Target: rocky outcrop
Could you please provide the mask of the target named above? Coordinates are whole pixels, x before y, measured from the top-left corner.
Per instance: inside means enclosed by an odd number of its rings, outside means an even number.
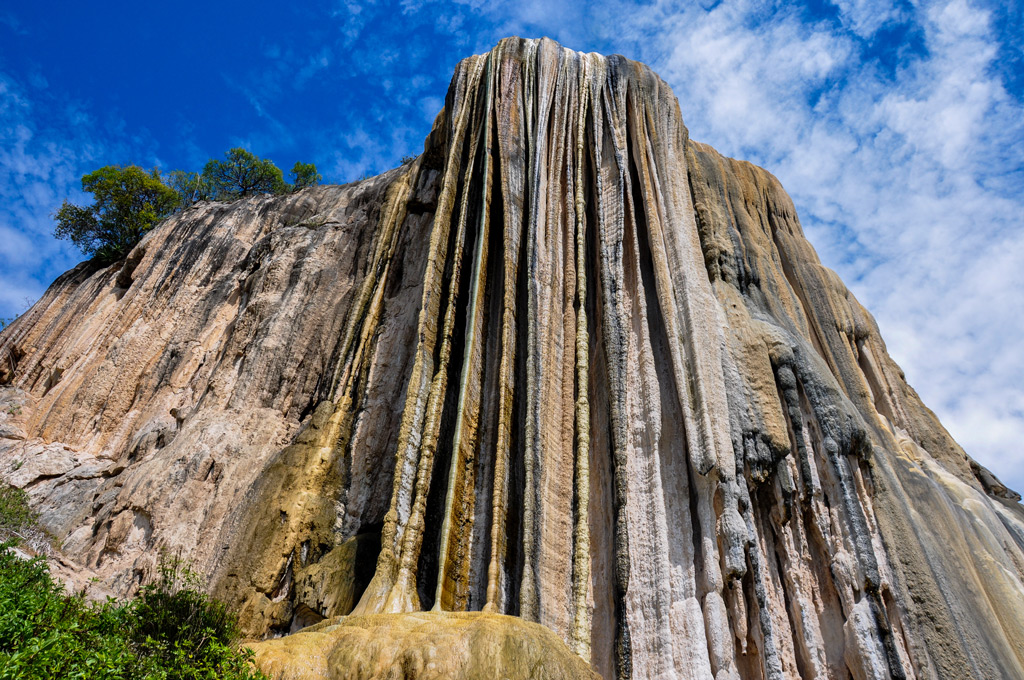
[[[312,626],[295,635],[253,644],[257,662],[265,672],[278,680],[366,680],[412,678],[439,680],[470,680],[478,678],[500,678],[510,680],[597,680],[597,676],[580,657],[572,653],[551,630],[518,617],[478,612],[419,612],[411,614],[385,614],[343,617]]]
[[[200,204],[155,228],[120,267],[72,270],[0,337],[4,399],[17,404],[0,424],[0,475],[27,490],[68,553],[127,593],[150,573],[158,548],[181,552],[239,612],[248,634],[260,638],[318,627],[271,644],[278,661],[322,643],[340,660],[371,624],[383,650],[366,668],[386,668],[429,620],[444,665],[472,653],[458,622],[515,616],[542,625],[605,678],[976,678],[1024,676],[1024,514],[1013,493],[967,457],[918,398],[886,351],[874,321],[804,239],[792,202],[771,174],[689,140],[674,95],[651,70],[627,59],[570,52],[549,41],[508,40],[459,64],[444,107],[419,159],[369,181],[226,204]],[[442,613],[482,611],[467,620]]]

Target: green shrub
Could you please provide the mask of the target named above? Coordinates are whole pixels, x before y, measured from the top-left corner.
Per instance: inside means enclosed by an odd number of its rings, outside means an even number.
[[[53,538],[38,522],[38,516],[28,505],[28,495],[24,490],[6,485],[0,481],[0,541],[11,539],[34,554],[49,554],[52,550]],[[15,471],[21,467],[23,460],[17,460],[12,463],[11,469]],[[8,409],[9,414],[14,409],[19,407],[13,406]]]
[[[226,200],[231,201],[262,193],[280,194],[288,191],[288,186],[283,179],[283,173],[271,160],[259,158],[244,148],[238,147],[226,152],[224,160],[210,159],[205,166],[201,175],[211,194],[218,200]]]
[[[161,561],[158,581],[141,589],[131,608],[135,624],[132,630],[132,639],[139,649],[173,671],[167,675],[168,680],[206,678],[208,669],[216,669],[226,677],[253,677],[246,674],[249,668],[247,656],[236,653],[231,646],[238,636],[236,620],[223,603],[211,598],[200,589],[202,585],[196,575],[183,566],[178,558],[166,558]]]
[[[291,171],[293,179],[291,186],[291,191],[296,191],[319,184],[322,179],[314,164],[310,163],[303,163],[297,161],[294,165]]]
[[[39,678],[121,678],[154,677],[146,672],[145,660],[136,655],[125,638],[117,632],[125,627],[126,612],[111,603],[90,606],[80,597],[67,595],[51,578],[42,557],[25,562],[8,549],[12,543],[0,545],[0,680]]]
[[[40,678],[96,679],[207,680],[254,680],[266,678],[251,665],[251,651],[236,651],[231,647],[236,623],[223,605],[194,589],[196,578],[176,563],[161,566],[161,580],[143,589],[133,603],[89,603],[80,595],[69,595],[50,576],[43,558],[24,561],[11,552],[11,542],[0,545],[0,680],[24,680]]]
[[[10,532],[22,533],[26,529],[35,525],[37,517],[28,504],[28,496],[25,490],[0,483],[0,534],[10,535]]]

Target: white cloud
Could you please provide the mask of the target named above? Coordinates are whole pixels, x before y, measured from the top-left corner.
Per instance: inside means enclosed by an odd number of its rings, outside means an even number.
[[[812,18],[807,8],[761,0],[723,0],[702,5],[659,0],[641,6],[617,0],[580,4],[407,0],[399,7],[350,0],[336,4],[332,42],[266,48],[279,65],[246,81],[245,92],[269,122],[262,144],[288,132],[275,120],[278,99],[318,88],[344,59],[346,80],[333,81],[338,127],[291,132],[315,139],[324,173],[343,181],[388,168],[402,155],[419,150],[456,57],[484,51],[506,35],[549,36],[572,48],[622,54],[648,63],[672,85],[692,135],[727,154],[756,162],[777,175],[794,199],[810,241],[877,318],[892,355],[905,368],[908,379],[967,451],[1017,490],[1024,490],[1024,293],[1024,105],[1005,79],[1020,78],[1020,20],[1002,6],[980,7],[977,0],[943,0],[894,4],[873,0],[839,0]],[[26,291],[37,296],[50,280],[78,258],[69,248],[48,238],[51,212],[65,195],[74,197],[81,172],[119,159],[110,149],[120,143],[133,149],[119,158],[145,158],[146,141],[104,141],[88,109],[0,75],[0,316],[10,313]],[[357,80],[371,83],[366,89],[348,91]]]
[[[833,3],[838,9],[845,25],[854,33],[861,37],[868,38],[875,34],[880,28],[898,16],[898,12],[891,0],[838,0]]]
[[[65,198],[81,204],[89,202],[80,189],[80,178],[85,173],[107,163],[124,163],[124,158],[153,159],[153,153],[143,151],[153,147],[146,140],[121,134],[123,123],[115,120],[107,123],[117,138],[111,139],[101,131],[86,108],[78,102],[58,99],[43,89],[30,90],[9,74],[0,73],[0,317],[4,318],[24,312],[29,302],[38,298],[58,275],[84,258],[67,242],[53,240],[53,213]]]
[[[67,197],[75,194],[78,177],[74,169],[74,161],[82,152],[39,137],[32,121],[35,111],[29,97],[21,86],[6,74],[0,74],[0,318],[24,312],[24,298],[37,299],[52,278],[75,262],[71,249],[47,238],[53,226],[50,215],[60,204],[54,193],[61,190]]]
[[[432,124],[444,106],[444,101],[440,97],[429,96],[420,99],[419,106],[425,121]]]
[[[839,20],[811,19],[791,6],[781,8],[750,0],[725,0],[709,10],[659,3],[643,8],[613,2],[587,12],[620,17],[612,29],[595,33],[614,50],[648,63],[673,86],[692,136],[730,155],[754,161],[776,174],[793,197],[807,233],[825,263],[837,271],[878,320],[891,354],[904,367],[909,381],[967,451],[1015,489],[1024,490],[1024,285],[1024,172],[1019,151],[1024,140],[1024,105],[1007,92],[999,62],[1001,26],[993,26],[992,13],[966,0],[952,0],[901,6],[864,0],[838,1]],[[540,20],[533,4],[518,14],[510,5],[496,22],[513,33]],[[580,21],[549,34],[573,48]],[[877,44],[883,27],[908,37],[903,44]]]

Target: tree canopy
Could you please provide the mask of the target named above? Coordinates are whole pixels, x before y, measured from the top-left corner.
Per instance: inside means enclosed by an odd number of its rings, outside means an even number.
[[[311,163],[296,162],[291,171],[293,179],[293,190],[296,191],[305,188],[317,185],[322,180],[322,176],[318,174],[315,165]]]
[[[286,193],[289,188],[283,179],[283,173],[272,161],[260,158],[243,148],[233,148],[225,154],[225,160],[210,159],[205,166],[202,174],[208,183],[212,194],[218,200],[233,200],[261,193]]]
[[[208,181],[205,176],[197,172],[190,172],[179,170],[174,170],[168,174],[168,185],[178,194],[178,208],[184,208],[202,200],[209,200],[213,195]]]
[[[281,170],[270,160],[261,158],[242,148],[233,148],[226,153],[224,160],[211,159],[205,166],[202,173],[177,170],[168,173],[166,184],[157,169],[148,172],[136,166],[105,166],[82,177],[82,189],[94,195],[94,205],[82,207],[65,200],[54,216],[56,223],[54,234],[57,238],[69,240],[97,262],[105,264],[124,258],[150,228],[176,210],[182,210],[201,200],[231,201],[261,193],[282,194],[318,184],[322,179],[313,163],[296,162],[291,171],[295,183],[285,183]]]
[[[86,207],[77,206],[65,200],[54,216],[57,222],[54,233],[57,238],[67,239],[81,249],[84,254],[102,263],[107,263],[122,259],[157,222],[171,213],[179,200],[176,192],[162,182],[157,168],[148,172],[134,165],[126,167],[110,165],[85,175],[82,179],[82,190],[95,196],[93,205]]]

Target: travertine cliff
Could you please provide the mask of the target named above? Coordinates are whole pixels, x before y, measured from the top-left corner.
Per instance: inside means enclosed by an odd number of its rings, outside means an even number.
[[[239,612],[248,634],[258,638],[314,629],[255,646],[262,663],[287,677],[440,677],[458,670],[515,677],[586,677],[586,661],[605,678],[1024,678],[1024,514],[1016,496],[966,456],[908,385],[886,351],[874,321],[804,239],[791,201],[771,174],[689,140],[673,93],[650,69],[622,58],[574,53],[548,41],[510,40],[459,65],[440,116],[418,160],[363,183],[189,209],[155,228],[122,265],[94,272],[85,264],[62,276],[27,314],[0,335],[0,477],[26,489],[69,555],[127,594],[150,574],[159,549],[180,551]]]

